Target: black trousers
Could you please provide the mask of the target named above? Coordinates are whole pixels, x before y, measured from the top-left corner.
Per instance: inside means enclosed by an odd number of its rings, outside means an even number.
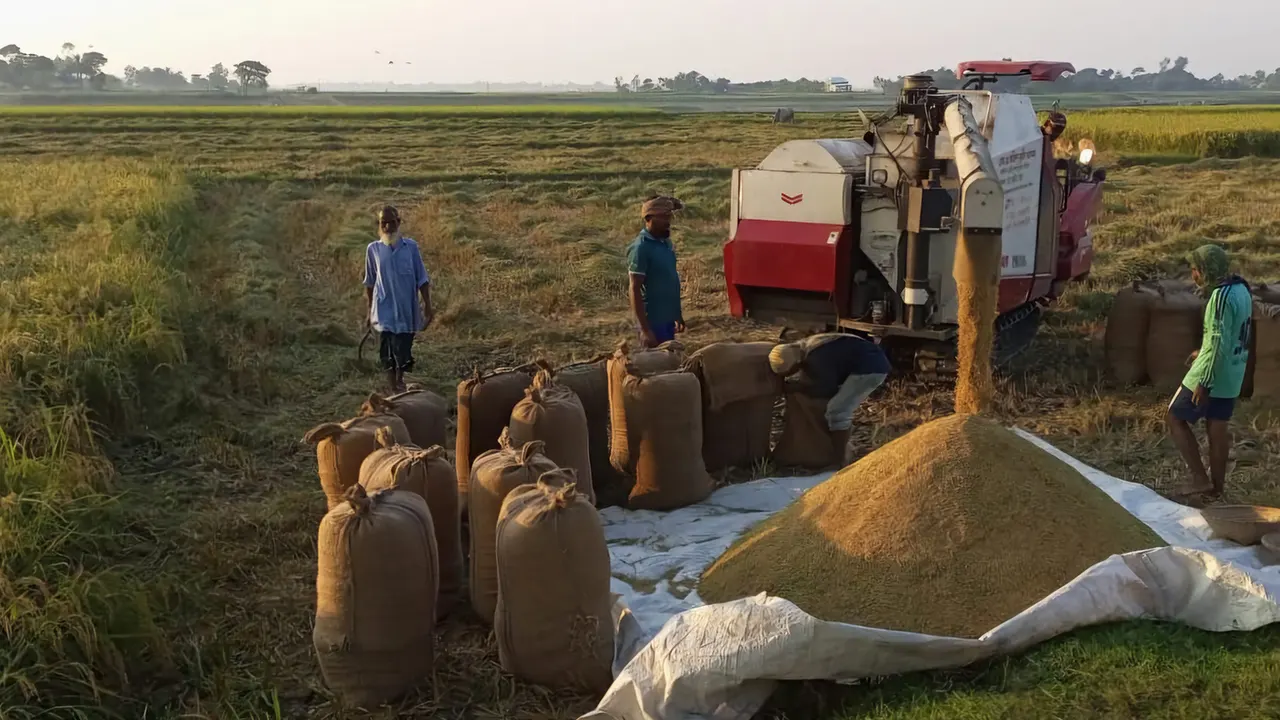
[[[398,370],[402,372],[411,371],[415,362],[412,353],[413,344],[415,333],[395,333],[383,331],[381,335],[380,348],[380,359],[385,370]]]

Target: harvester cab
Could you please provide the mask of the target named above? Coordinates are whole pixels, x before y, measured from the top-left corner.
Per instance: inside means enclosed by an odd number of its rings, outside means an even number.
[[[1096,148],[1082,140],[1079,156],[1055,158],[1067,117],[1056,110],[1042,126],[1029,97],[987,89],[1006,76],[1049,82],[1075,69],[1065,62],[964,62],[956,73],[966,82],[961,90],[941,90],[928,75],[908,76],[892,111],[872,121],[861,139],[794,140],[778,146],[756,168],[733,171],[729,240],[724,247],[724,264],[731,314],[796,329],[852,331],[876,337],[899,368],[947,376],[955,371],[958,302],[953,267],[958,239],[964,232],[1002,245],[994,361],[1002,366],[1028,346],[1035,335],[1043,309],[1069,283],[1086,277],[1094,257],[1090,226],[1100,206],[1105,171],[1093,167]]]

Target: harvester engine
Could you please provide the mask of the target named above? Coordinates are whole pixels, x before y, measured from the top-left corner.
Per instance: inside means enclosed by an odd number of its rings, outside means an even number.
[[[734,170],[729,240],[723,251],[731,314],[800,330],[842,330],[876,337],[901,368],[935,374],[954,373],[958,301],[952,268],[960,235],[985,235],[1002,246],[995,361],[1001,367],[1027,347],[1035,336],[1043,309],[1069,283],[1087,276],[1094,253],[1089,226],[1099,209],[1104,171],[1092,169],[1093,145],[1084,141],[1080,158],[1055,159],[1053,149],[1066,117],[1057,112],[1042,129],[1029,97],[985,89],[1004,76],[1027,76],[1034,81],[1049,81],[1074,68],[1064,63],[975,62],[962,64],[958,74],[968,79],[963,90],[939,90],[928,75],[907,77],[893,112],[875,121],[860,139],[795,140],[779,145],[756,169]]]

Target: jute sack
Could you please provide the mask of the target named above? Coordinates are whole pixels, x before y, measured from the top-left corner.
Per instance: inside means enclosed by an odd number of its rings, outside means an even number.
[[[688,506],[706,499],[713,491],[713,482],[705,467],[701,451],[702,436],[701,391],[697,377],[690,372],[676,371],[643,376],[636,373],[634,366],[628,366],[623,388],[625,423],[629,433],[628,442],[636,457],[636,483],[628,501],[632,509],[671,510]]]
[[[497,602],[496,529],[497,522],[505,497],[519,485],[535,483],[538,477],[557,468],[543,453],[543,442],[531,442],[521,447],[519,451],[513,450],[509,444],[507,431],[503,430],[500,449],[488,452],[478,458],[471,473],[470,530],[470,572],[469,583],[471,604],[479,618],[490,625],[493,621]]]
[[[622,342],[607,363],[609,391],[611,435],[610,458],[614,469],[626,476],[635,477],[636,451],[627,444],[630,432],[626,425],[623,407],[623,386],[628,373],[628,364],[637,373],[643,375],[678,370],[684,361],[683,345],[673,341],[652,350],[631,350],[628,342]]]
[[[812,469],[822,469],[842,462],[845,449],[836,447],[831,438],[825,415],[829,399],[813,397],[800,392],[788,392],[785,397],[785,408],[782,434],[773,452],[773,460],[778,466]]]
[[[1280,305],[1280,287],[1266,283],[1261,283],[1251,288],[1252,293],[1255,300],[1264,304],[1271,305]]]
[[[361,408],[361,415],[390,414],[400,417],[407,429],[412,443],[421,448],[427,448],[438,445],[443,446],[447,441],[447,427],[449,412],[448,403],[444,398],[430,391],[412,389],[402,393],[385,397],[375,393],[370,395]]]
[[[554,689],[602,694],[612,683],[613,635],[610,558],[598,512],[575,488],[573,470],[563,469],[542,475],[536,484],[518,486],[506,497],[496,529],[499,590],[494,624],[502,667],[519,679]]]
[[[576,471],[578,492],[586,496],[594,507],[596,499],[593,489],[590,457],[589,430],[584,408],[578,396],[569,388],[556,383],[549,370],[543,369],[536,374],[531,387],[526,390],[526,396],[512,411],[509,429],[509,438],[513,446],[521,447],[534,440],[544,442],[544,455],[559,467]]]
[[[445,618],[456,606],[463,582],[462,554],[457,489],[453,468],[446,458],[444,449],[438,445],[425,449],[410,445],[396,445],[389,428],[380,428],[376,436],[381,447],[366,459],[361,467],[360,484],[369,495],[382,490],[402,490],[415,493],[426,501],[432,518],[439,561],[439,596],[437,607],[438,618]]]
[[[431,517],[425,501],[414,492],[392,490],[368,495],[359,484],[349,489],[346,501],[327,514],[319,527],[318,546],[317,601],[313,641],[326,684],[348,705],[370,708],[395,699],[432,674],[438,579],[437,551]]]
[[[1115,297],[1113,306],[1108,316],[1104,340],[1106,368],[1110,375],[1122,384],[1141,384],[1147,377],[1146,349],[1152,305],[1159,300],[1159,294],[1155,289],[1136,283],[1119,291]]]
[[[1250,356],[1254,366],[1252,393],[1253,399],[1273,399],[1280,398],[1280,304],[1272,304],[1255,302],[1253,312],[1255,335],[1254,353]]]
[[[781,391],[781,380],[770,368],[767,358],[775,343],[715,343],[691,355],[685,367],[698,377],[702,389],[703,427],[702,453],[706,469],[712,472],[731,467],[748,467],[769,456],[774,406]]]
[[[411,442],[407,428],[401,419],[393,415],[378,414],[354,418],[340,423],[328,423],[317,426],[304,435],[305,442],[315,445],[320,480],[327,499],[328,509],[331,510],[343,502],[346,491],[359,482],[361,466],[365,459],[379,447],[375,435],[378,428],[389,427],[397,443],[406,444]]]
[[[482,375],[477,371],[473,377],[460,383],[457,392],[458,410],[455,460],[459,493],[462,510],[466,513],[469,472],[476,459],[484,453],[499,448],[498,439],[509,423],[512,410],[524,396],[524,392],[530,383],[536,366],[530,364],[518,368],[499,370]]]
[[[607,354],[586,362],[570,364],[555,370],[554,377],[556,382],[574,391],[582,403],[588,426],[592,488],[597,506],[624,504],[629,488],[629,484],[619,493],[616,488],[625,485],[611,463],[609,454],[610,430]]]
[[[1202,334],[1204,301],[1195,294],[1176,291],[1164,291],[1151,305],[1146,348],[1146,361],[1147,375],[1156,387],[1171,394],[1180,384],[1189,368],[1188,361],[1191,353],[1199,348]]]
[[[769,364],[769,355],[776,344],[772,342],[720,342],[704,347],[690,356],[687,367],[699,375],[705,408],[713,410],[721,410],[736,402],[781,395],[781,379],[772,370]]]

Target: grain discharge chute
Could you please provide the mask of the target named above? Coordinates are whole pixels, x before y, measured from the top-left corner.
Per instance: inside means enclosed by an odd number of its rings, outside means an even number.
[[[965,233],[1002,244],[995,360],[1001,366],[1031,344],[1044,308],[1069,283],[1086,277],[1094,257],[1090,226],[1100,207],[1105,172],[1092,166],[1093,148],[1086,141],[1079,157],[1055,159],[1053,145],[1061,126],[1043,130],[1029,97],[985,89],[1003,76],[1049,82],[1074,68],[1064,62],[964,62],[957,73],[966,80],[964,90],[941,90],[924,74],[906,78],[893,115],[873,121],[862,139],[795,140],[780,145],[755,169],[734,170],[729,239],[724,248],[724,263],[731,314],[798,329],[851,331],[878,337],[898,367],[927,373],[954,374],[958,300],[952,272],[958,237]]]

